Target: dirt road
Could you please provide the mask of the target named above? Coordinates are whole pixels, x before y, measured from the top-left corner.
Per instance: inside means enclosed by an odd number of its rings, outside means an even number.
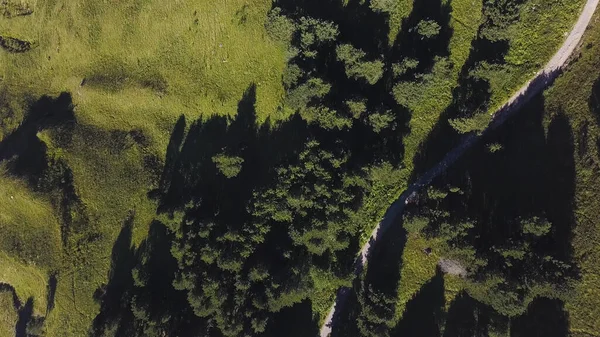
[[[367,263],[369,254],[373,247],[393,223],[397,216],[401,215],[408,196],[426,186],[436,177],[451,165],[487,131],[498,127],[520,108],[524,103],[539,93],[560,74],[567,61],[578,45],[593,15],[600,0],[588,0],[576,23],[561,47],[547,64],[527,83],[522,87],[499,109],[495,112],[492,121],[486,130],[481,135],[471,134],[464,137],[458,146],[445,155],[443,160],[434,166],[415,182],[408,187],[402,194],[388,209],[383,219],[372,232],[370,239],[362,248],[355,264],[355,274],[359,274]],[[344,304],[350,289],[344,288],[338,290],[337,296],[320,330],[320,337],[326,337],[330,335],[334,321],[335,314]]]

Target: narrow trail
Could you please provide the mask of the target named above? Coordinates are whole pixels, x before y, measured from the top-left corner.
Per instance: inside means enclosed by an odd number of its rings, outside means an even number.
[[[443,160],[438,163],[407,188],[402,194],[387,210],[382,220],[373,231],[368,242],[363,246],[355,263],[354,275],[359,275],[366,264],[373,247],[391,226],[396,218],[403,212],[406,199],[413,193],[418,191],[429,184],[432,180],[443,172],[460,158],[463,153],[472,146],[487,132],[500,126],[524,104],[543,90],[559,75],[568,60],[577,47],[585,31],[591,20],[600,0],[588,0],[575,24],[561,47],[543,69],[537,72],[535,76],[515,93],[506,103],[495,112],[489,127],[480,134],[470,134],[465,136],[456,147],[446,154]],[[340,288],[333,304],[320,330],[320,337],[328,337],[332,330],[336,313],[345,303],[351,288]]]

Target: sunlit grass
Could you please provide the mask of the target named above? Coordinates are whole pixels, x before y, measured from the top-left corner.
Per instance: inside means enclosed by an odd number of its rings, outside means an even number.
[[[0,166],[0,215],[0,250],[5,252],[18,259],[42,266],[49,269],[56,268],[60,262],[61,254],[61,242],[60,225],[53,211],[52,206],[39,195],[32,193],[28,188],[25,183],[6,175]]]
[[[29,298],[33,298],[34,308],[34,312],[38,314],[44,314],[46,309],[46,286],[48,278],[48,273],[40,267],[29,265],[14,258],[1,251],[0,252],[0,283],[5,283],[10,285],[15,288],[16,293],[20,301],[24,304]]]
[[[15,326],[17,322],[18,316],[16,311],[13,306],[13,300],[12,293],[8,291],[2,291],[0,294],[0,336],[10,336],[14,334]]]

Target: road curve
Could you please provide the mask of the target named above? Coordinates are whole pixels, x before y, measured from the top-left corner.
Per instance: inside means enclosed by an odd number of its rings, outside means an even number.
[[[408,187],[402,194],[388,209],[382,220],[374,229],[368,242],[362,247],[355,263],[355,275],[360,274],[367,262],[373,247],[394,222],[397,217],[402,214],[407,197],[425,187],[436,177],[443,172],[451,165],[486,132],[501,125],[526,102],[539,93],[560,74],[563,68],[578,45],[585,31],[591,20],[600,0],[588,0],[585,5],[577,21],[561,47],[543,69],[536,73],[534,77],[522,87],[501,107],[495,112],[488,128],[480,134],[470,134],[465,136],[456,147],[446,154],[444,159],[431,168],[422,176]],[[340,288],[333,304],[320,330],[320,337],[328,337],[332,331],[333,319],[336,313],[344,304],[350,289],[346,288]]]

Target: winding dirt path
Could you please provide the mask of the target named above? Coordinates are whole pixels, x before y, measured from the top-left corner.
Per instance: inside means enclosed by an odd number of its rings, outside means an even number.
[[[355,263],[355,275],[360,274],[367,262],[372,248],[394,222],[397,217],[402,214],[406,199],[413,193],[428,185],[433,179],[443,172],[451,165],[486,132],[501,125],[525,103],[540,92],[559,75],[570,57],[577,47],[585,31],[591,20],[600,0],[588,0],[580,16],[561,47],[547,64],[528,82],[522,87],[500,108],[494,113],[492,121],[486,130],[480,134],[467,134],[454,149],[447,153],[443,160],[430,169],[421,177],[407,188],[402,194],[388,209],[383,219],[374,229],[368,242],[363,246]],[[350,291],[350,288],[340,288],[335,300],[320,330],[320,337],[327,337],[331,334],[335,313],[343,306]]]

